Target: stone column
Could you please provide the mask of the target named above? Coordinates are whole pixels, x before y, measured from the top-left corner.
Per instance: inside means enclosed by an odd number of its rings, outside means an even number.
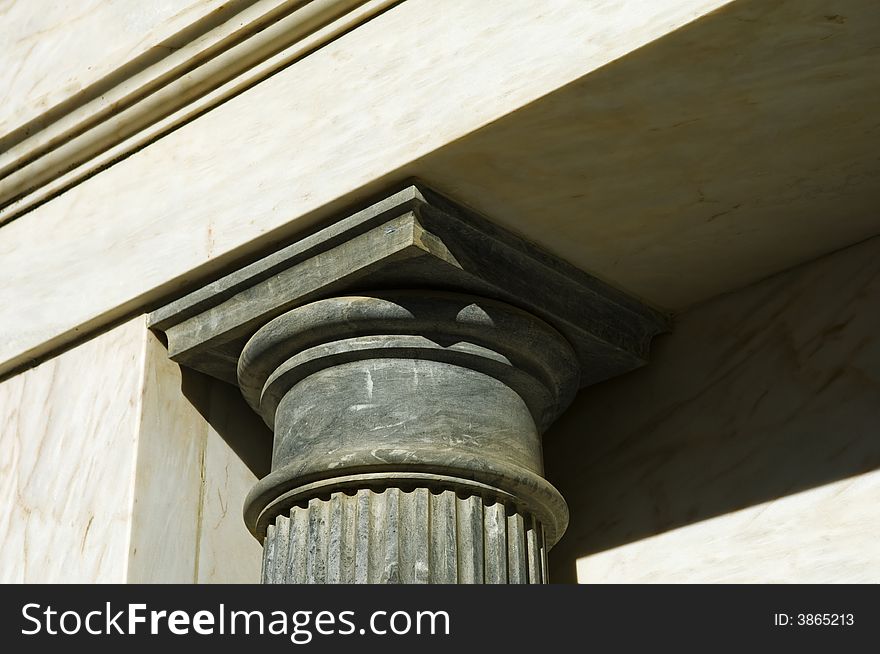
[[[420,184],[415,183],[190,293],[152,312],[149,325],[166,337],[170,356],[179,363],[234,384],[274,432],[272,471],[255,486],[245,505],[245,524],[265,547],[264,582],[546,583],[546,553],[565,531],[568,515],[564,499],[543,476],[541,435],[568,405],[577,389],[644,365],[651,337],[667,328],[666,317]]]
[[[468,295],[432,292],[405,291],[324,299],[289,311],[260,328],[244,347],[238,367],[239,385],[248,401],[275,431],[272,473],[258,483],[247,502],[246,519],[265,540],[265,582],[545,583],[547,552],[567,527],[567,508],[560,494],[543,477],[541,433],[569,403],[578,385],[578,368],[572,347],[557,331],[533,315],[501,302]]]

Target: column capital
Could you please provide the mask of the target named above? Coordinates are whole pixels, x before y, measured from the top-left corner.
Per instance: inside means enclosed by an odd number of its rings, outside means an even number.
[[[362,209],[330,222],[309,235],[155,310],[148,318],[151,328],[166,335],[170,357],[179,363],[237,385],[237,362],[245,343],[260,327],[291,309],[319,299],[381,289],[430,289],[466,293],[511,304],[539,317],[563,334],[572,346],[580,366],[579,383],[582,388],[645,365],[651,339],[670,325],[665,315],[488,221],[482,216],[418,183],[413,183]]]
[[[406,290],[324,299],[292,310],[263,326],[246,344],[239,361],[239,383],[245,398],[275,432],[272,472],[258,483],[246,502],[246,523],[262,539],[269,525],[299,503],[337,491],[371,487],[448,489],[491,502],[501,502],[541,521],[550,547],[564,532],[569,517],[562,497],[543,477],[540,435],[569,404],[577,388],[578,368],[571,346],[557,331],[535,316],[499,301],[454,293]]]
[[[667,328],[666,317],[421,185],[412,185],[152,313],[150,326],[165,333],[173,360],[234,384],[274,433],[272,471],[257,483],[245,502],[245,522],[264,546],[264,582],[390,582],[545,583],[546,553],[564,533],[569,517],[564,499],[544,476],[541,435],[571,402],[578,388],[644,365],[651,337]]]

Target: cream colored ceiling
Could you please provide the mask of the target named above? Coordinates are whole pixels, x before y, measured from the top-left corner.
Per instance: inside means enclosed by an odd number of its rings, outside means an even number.
[[[880,4],[875,0],[738,0],[415,162],[406,169],[555,253],[658,306],[675,311],[880,232]]]

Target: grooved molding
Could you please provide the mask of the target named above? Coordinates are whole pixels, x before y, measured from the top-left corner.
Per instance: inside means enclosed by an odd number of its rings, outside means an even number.
[[[229,4],[190,25],[160,45],[39,116],[0,137],[0,225],[16,217],[242,91],[401,0],[252,0]]]
[[[510,511],[500,502],[486,502],[478,496],[459,496],[450,490],[433,493],[425,488],[411,489],[389,488],[380,492],[364,488],[354,493],[335,492],[327,499],[313,498],[306,505],[293,507],[287,515],[279,515],[268,529],[264,554],[263,583],[484,583],[491,584],[524,583],[536,584],[547,583],[547,560],[542,527],[534,518]]]
[[[273,431],[272,470],[255,484],[245,501],[244,519],[264,548],[264,583],[547,583],[546,553],[564,534],[570,516],[564,499],[544,475],[541,435],[569,406],[578,388],[644,365],[652,337],[669,326],[663,315],[496,226],[483,217],[418,182],[152,313],[149,324],[165,334],[172,360],[237,385],[246,401]]]

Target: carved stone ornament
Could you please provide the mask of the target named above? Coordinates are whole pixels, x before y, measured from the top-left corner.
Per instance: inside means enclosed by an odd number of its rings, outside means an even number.
[[[644,365],[651,337],[667,329],[666,317],[420,185],[411,185],[383,200],[155,311],[150,317],[151,327],[166,334],[171,359],[238,386],[248,403],[275,432],[271,472],[250,492],[244,511],[247,526],[264,545],[263,581],[274,583],[546,583],[548,551],[564,533],[569,514],[562,496],[543,476],[541,435],[570,403],[578,389]]]

